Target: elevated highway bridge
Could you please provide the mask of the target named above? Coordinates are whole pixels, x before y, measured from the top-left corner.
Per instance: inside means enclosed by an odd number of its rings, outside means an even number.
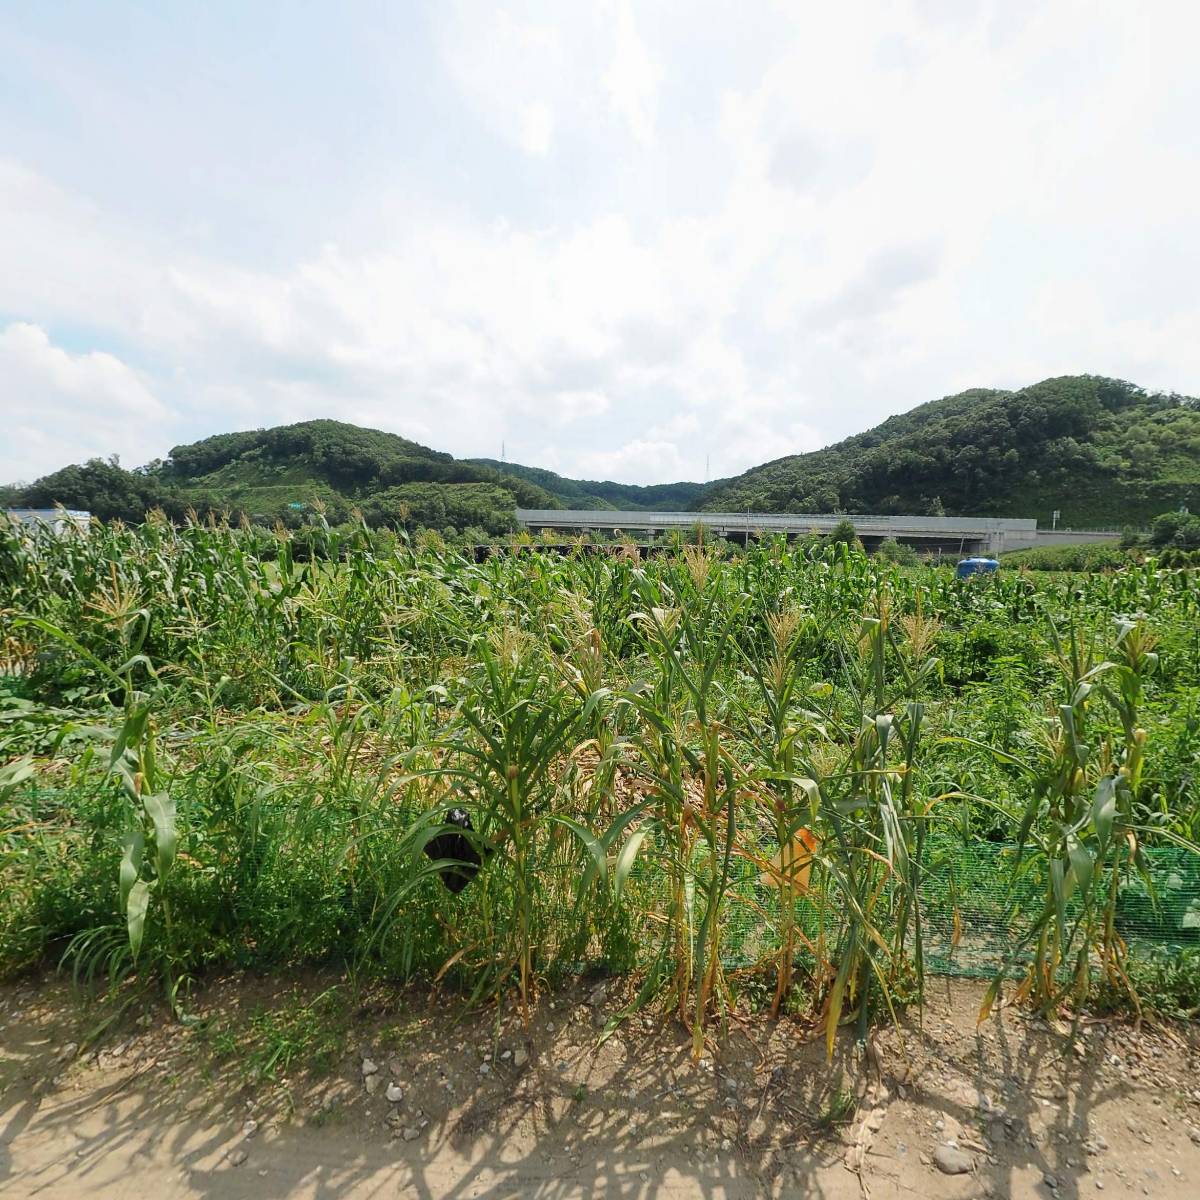
[[[966,554],[990,554],[1034,546],[1039,542],[1036,519],[843,514],[780,514],[745,512],[670,512],[517,508],[517,519],[532,532],[547,529],[567,535],[595,531],[658,535],[674,530],[689,531],[701,523],[714,535],[741,541],[765,534],[785,534],[791,537],[827,533],[843,520],[849,520],[868,548],[889,537],[924,550]]]

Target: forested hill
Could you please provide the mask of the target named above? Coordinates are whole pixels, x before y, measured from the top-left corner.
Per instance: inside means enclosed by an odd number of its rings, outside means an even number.
[[[315,420],[268,429],[222,434],[172,449],[167,459],[132,471],[102,460],[67,467],[12,493],[9,503],[39,507],[57,503],[90,511],[103,519],[141,520],[147,510],[157,506],[176,518],[189,508],[243,513],[255,521],[300,524],[320,505],[331,522],[344,521],[356,507],[372,525],[427,527],[460,532],[469,528],[492,536],[515,526],[514,507],[560,507],[557,498],[526,480],[452,457],[396,435],[331,420]]]
[[[452,493],[443,493],[437,485],[481,485],[508,495],[498,505],[510,511],[514,505],[557,507],[555,498],[535,485],[432,449],[398,435],[331,420],[316,420],[270,429],[220,435],[173,449],[162,471],[164,478],[191,488],[213,491],[240,507],[274,508],[293,500],[305,501],[305,490],[351,501],[362,509],[371,523],[388,523],[407,508],[412,519],[421,520],[422,510],[437,509],[436,497],[449,504]],[[442,524],[430,519],[421,523]]]
[[[22,489],[10,489],[5,502],[39,508],[58,503],[92,512],[102,519],[140,520],[154,506],[178,519],[190,508],[238,513],[260,522],[304,523],[319,502],[332,522],[344,521],[356,507],[372,525],[422,527],[492,536],[515,527],[515,507],[573,507],[689,509],[699,497],[704,485],[687,483],[645,486],[573,480],[549,471],[485,459],[460,460],[397,435],[331,420],[316,420],[272,428],[221,434],[171,449],[168,458],[131,471],[104,459],[66,467]]]
[[[691,482],[680,482],[650,485],[636,485],[605,481],[577,480],[562,476],[552,471],[489,459],[472,459],[467,461],[495,470],[507,476],[526,480],[558,498],[564,507],[575,508],[676,511],[688,511],[696,505],[705,489],[705,485]]]
[[[823,450],[781,458],[710,486],[697,506],[710,511],[929,513],[1032,517],[1049,526],[1052,511],[1058,508],[1062,527],[1141,525],[1159,513],[1187,504],[1194,512],[1200,505],[1200,402],[1195,398],[1148,392],[1128,383],[1092,375],[1052,378],[1016,391],[975,389],[927,403]]]

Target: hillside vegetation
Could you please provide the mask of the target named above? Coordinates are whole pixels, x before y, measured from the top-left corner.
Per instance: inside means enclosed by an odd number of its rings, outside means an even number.
[[[697,505],[705,490],[705,484],[690,482],[679,482],[651,485],[624,484],[610,481],[576,480],[562,476],[552,471],[489,459],[472,459],[467,461],[498,471],[506,476],[520,478],[541,488],[561,501],[564,507],[577,508],[667,511],[689,511]]]
[[[430,528],[477,537],[501,534],[515,527],[515,508],[607,508],[664,510],[921,513],[1034,517],[1047,526],[1058,508],[1060,527],[1147,525],[1154,516],[1181,508],[1200,509],[1200,400],[1173,394],[1151,393],[1124,382],[1089,375],[1049,379],[1018,391],[975,389],[926,404],[825,449],[779,459],[712,485],[684,482],[644,486],[571,479],[547,470],[483,459],[461,460],[393,434],[326,419],[220,435],[172,449],[167,459],[131,471],[101,459],[64,468],[26,487],[0,489],[0,503],[43,507],[59,503],[109,518],[137,521],[155,506],[177,520],[190,508],[243,514],[257,523],[303,524],[313,508],[322,504],[331,523],[342,523],[358,508],[371,526]]]
[[[221,434],[171,449],[168,459],[129,471],[113,460],[95,460],[63,468],[26,487],[5,489],[4,503],[34,507],[64,506],[86,510],[103,519],[141,520],[148,510],[158,507],[177,520],[189,510],[239,513],[258,523],[301,524],[313,507],[322,506],[329,521],[342,523],[356,507],[371,526],[420,527],[493,536],[515,528],[515,507],[550,508],[560,507],[690,509],[704,491],[702,484],[684,483],[644,486],[569,479],[550,471],[486,459],[460,460],[397,435],[331,420],[317,420],[266,429]]]
[[[357,507],[370,524],[399,527],[411,524],[441,529],[471,527],[490,535],[505,532],[515,525],[514,507],[560,507],[558,498],[520,477],[504,475],[488,467],[459,460],[399,436],[332,420],[316,420],[268,429],[221,434],[172,449],[167,459],[130,472],[103,460],[67,467],[19,491],[13,502],[38,507],[59,503],[88,510],[105,519],[140,520],[150,508],[159,507],[175,518],[188,510],[228,510],[260,523],[300,524],[306,511],[322,505],[330,521],[341,522]]]
[[[928,403],[823,450],[782,458],[715,484],[703,495],[702,509],[739,511],[923,513],[1033,517],[1048,526],[1052,510],[1061,510],[1060,526],[1144,524],[1165,510],[1200,504],[1200,401],[1190,397],[1148,392],[1126,382],[1091,376],[1056,377],[1017,391],[975,389]]]

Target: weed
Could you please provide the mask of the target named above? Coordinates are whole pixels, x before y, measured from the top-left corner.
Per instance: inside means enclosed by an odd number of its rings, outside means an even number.
[[[840,1072],[833,1082],[825,1102],[817,1118],[818,1125],[825,1129],[831,1129],[846,1124],[852,1120],[857,1107],[857,1101],[854,1091],[845,1085]]]

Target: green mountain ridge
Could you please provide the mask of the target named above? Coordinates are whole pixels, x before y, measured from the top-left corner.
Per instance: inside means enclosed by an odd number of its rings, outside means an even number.
[[[494,470],[504,475],[524,479],[557,497],[564,507],[577,508],[650,510],[655,511],[689,511],[704,491],[706,485],[692,482],[680,482],[650,485],[625,484],[609,481],[577,480],[565,477],[547,469],[524,466],[485,458],[465,460]]]
[[[1064,376],[1013,391],[974,389],[929,402],[822,450],[781,458],[709,486],[699,506],[706,511],[929,513],[1036,518],[1045,527],[1058,509],[1060,527],[1143,525],[1162,511],[1200,505],[1200,399],[1169,393],[1149,392],[1123,381],[1094,376]]]
[[[515,527],[515,509],[574,507],[688,509],[703,491],[703,485],[691,483],[638,486],[605,481],[577,481],[543,469],[485,459],[458,459],[395,434],[325,419],[269,428],[220,434],[173,448],[166,459],[129,472],[104,459],[67,467],[20,489],[11,489],[10,503],[39,507],[60,503],[92,512],[104,519],[136,520],[156,506],[177,520],[190,509],[244,514],[252,521],[298,525],[319,505],[330,521],[343,521],[357,508],[371,525],[426,527],[495,536]]]
[[[1158,513],[1200,505],[1200,399],[1147,391],[1122,381],[1087,375],[1052,378],[1019,390],[973,389],[924,404],[822,450],[775,460],[709,485],[687,482],[647,485],[571,479],[548,470],[487,459],[458,459],[397,435],[332,420],[315,420],[263,429],[220,434],[173,448],[167,459],[131,471],[103,459],[67,467],[24,487],[0,488],[0,503],[44,508],[59,503],[110,519],[138,520],[154,506],[178,520],[190,509],[246,515],[250,520],[300,525],[321,505],[333,523],[360,511],[369,524],[495,536],[515,527],[515,508],[611,508],[643,510],[924,513],[1033,517],[1046,526],[1057,508],[1061,527],[1144,525]]]
[[[358,509],[371,525],[472,529],[491,536],[513,528],[515,506],[560,508],[558,498],[523,479],[460,460],[394,434],[323,419],[264,429],[221,434],[172,448],[167,459],[128,472],[112,461],[96,460],[62,469],[12,493],[11,502],[37,507],[59,503],[93,512],[103,519],[139,520],[149,508],[160,507],[175,519],[189,510],[241,513],[254,521],[300,525],[312,510],[321,508],[331,522],[341,522]]]

